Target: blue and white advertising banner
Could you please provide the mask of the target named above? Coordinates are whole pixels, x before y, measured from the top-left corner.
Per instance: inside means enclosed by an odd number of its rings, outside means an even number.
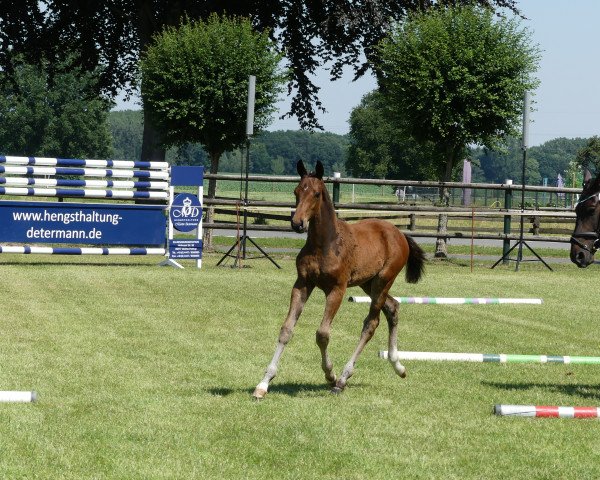
[[[171,221],[174,228],[181,232],[189,232],[195,230],[199,225],[202,219],[202,208],[198,197],[194,195],[186,193],[181,193],[175,197],[171,206],[170,213]]]
[[[202,240],[185,239],[181,240],[170,239],[169,242],[169,258],[174,259],[202,259]]]
[[[0,236],[3,242],[30,243],[62,243],[118,245],[164,245],[166,237],[166,218],[163,206],[153,205],[66,203],[3,201],[0,205]]]

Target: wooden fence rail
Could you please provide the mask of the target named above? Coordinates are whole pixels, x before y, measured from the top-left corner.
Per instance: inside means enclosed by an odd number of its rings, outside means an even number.
[[[521,185],[511,184],[469,184],[457,182],[446,183],[425,181],[357,179],[353,178],[325,178],[326,182],[333,184],[334,189],[341,184],[355,184],[423,187],[498,190],[504,191],[504,201],[496,208],[484,207],[420,205],[404,203],[360,203],[334,202],[339,216],[349,221],[376,216],[393,222],[403,231],[415,237],[446,238],[465,238],[503,240],[505,244],[519,239],[519,220],[522,215],[525,223],[524,240],[531,242],[539,241],[560,243],[569,241],[575,217],[573,210],[568,208],[555,208],[519,209],[511,208],[514,194],[521,191]],[[291,212],[296,205],[291,202],[283,202],[249,199],[246,203],[234,198],[218,197],[214,199],[205,198],[205,205],[215,207],[219,221],[204,224],[205,228],[219,230],[237,228],[236,220],[245,210],[248,220],[248,230],[291,232],[289,221]],[[580,189],[536,186],[525,186],[524,190],[528,192],[543,192],[569,198],[575,202]],[[249,182],[297,183],[298,177],[253,175],[248,177]],[[441,214],[449,215],[448,230],[445,234],[437,232],[435,218]],[[206,179],[241,181],[238,175],[206,174]]]

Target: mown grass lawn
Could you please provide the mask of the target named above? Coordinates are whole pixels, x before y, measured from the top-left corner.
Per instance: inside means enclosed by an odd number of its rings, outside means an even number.
[[[320,356],[313,337],[325,303],[321,291],[312,294],[266,399],[258,404],[250,396],[272,355],[279,328],[286,313],[295,270],[291,259],[278,257],[284,269],[278,271],[267,260],[253,260],[249,269],[214,267],[220,255],[205,255],[203,270],[158,268],[156,258],[114,259],[2,256],[3,304],[0,326],[0,390],[38,390],[37,404],[0,404],[0,478],[131,479],[193,478],[306,479],[439,479],[574,479],[600,478],[599,421],[493,417],[493,404],[600,405],[600,367],[591,365],[477,364],[407,361],[408,379],[399,379],[387,363],[377,357],[378,350],[387,348],[387,329],[384,323],[364,352],[344,394],[331,396],[320,368]],[[553,265],[554,273],[537,264],[489,269],[489,265],[477,265],[472,274],[466,262],[430,263],[424,281],[411,287],[399,279],[393,289],[395,295],[543,297],[543,306],[403,306],[401,310],[400,347],[407,350],[574,355],[600,355],[598,266],[580,270],[571,265]],[[335,320],[330,348],[337,372],[341,369],[355,347],[367,305],[346,303]]]

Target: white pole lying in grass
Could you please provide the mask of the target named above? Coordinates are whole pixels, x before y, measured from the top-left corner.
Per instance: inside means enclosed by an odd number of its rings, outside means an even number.
[[[569,356],[547,355],[498,354],[468,353],[433,352],[398,351],[398,360],[446,361],[471,362],[486,363],[537,363],[544,364],[548,363],[557,364],[600,364],[600,357],[594,356]],[[379,351],[379,358],[388,359],[388,351]]]
[[[35,402],[37,399],[37,393],[34,391],[0,391],[0,402],[5,402],[26,403]]]
[[[528,304],[539,305],[543,303],[543,299],[533,298],[488,298],[450,297],[392,297],[401,304],[422,304],[426,305],[445,304]],[[348,298],[350,302],[363,303],[370,303],[372,298],[365,296],[352,296]]]

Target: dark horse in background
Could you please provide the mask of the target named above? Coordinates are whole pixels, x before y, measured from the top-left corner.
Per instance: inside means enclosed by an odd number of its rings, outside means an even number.
[[[578,202],[575,208],[576,218],[576,223],[575,228],[570,240],[571,244],[570,257],[572,262],[576,264],[579,268],[584,268],[593,263],[595,253],[600,247],[600,174],[593,181],[590,172],[586,170],[584,178],[583,189]]]
[[[358,357],[373,335],[378,325],[382,309],[387,320],[389,331],[389,359],[398,375],[405,378],[406,370],[399,360],[397,350],[398,303],[387,293],[399,273],[406,265],[406,280],[410,283],[417,283],[423,275],[425,256],[423,250],[409,237],[404,235],[391,223],[376,219],[363,220],[351,225],[337,218],[332,201],[322,180],[324,171],[321,161],[317,162],[315,172],[309,174],[301,160],[296,166],[301,179],[294,191],[296,199],[296,209],[291,221],[292,227],[298,233],[307,232],[307,240],[296,259],[297,279],[292,289],[289,311],[280,331],[278,343],[273,357],[263,378],[252,395],[261,400],[267,393],[270,381],[275,377],[279,360],[286,345],[291,339],[293,330],[307,300],[316,286],[326,294],[326,305],[321,323],[316,333],[316,341],[321,351],[322,365],[326,380],[333,386],[333,393],[341,392],[352,374]],[[358,345],[339,378],[334,374],[333,365],[327,351],[332,321],[339,308],[348,286],[360,286],[371,298],[370,308],[364,324]]]

